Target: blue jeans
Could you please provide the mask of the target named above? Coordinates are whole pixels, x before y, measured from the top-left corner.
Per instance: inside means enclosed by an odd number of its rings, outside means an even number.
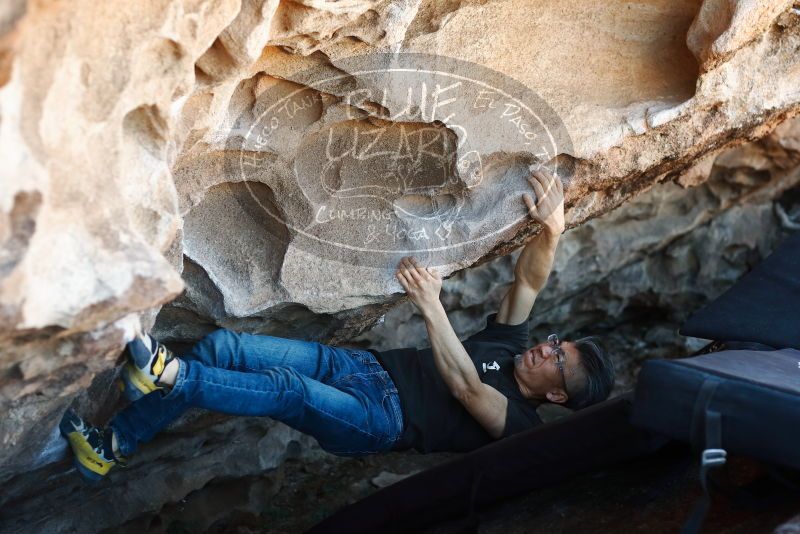
[[[403,418],[397,390],[388,374],[369,351],[330,346],[318,343],[261,335],[238,333],[222,329],[207,335],[180,359],[176,381],[169,392],[156,391],[131,404],[113,418],[110,424],[116,434],[120,451],[125,456],[133,454],[140,443],[147,442],[192,406],[233,415],[271,417],[315,438],[325,451],[344,456],[356,456],[388,450],[399,440],[403,431]]]

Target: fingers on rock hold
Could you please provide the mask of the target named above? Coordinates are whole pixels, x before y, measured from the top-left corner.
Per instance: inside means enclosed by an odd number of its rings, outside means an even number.
[[[523,195],[523,200],[526,206],[529,210],[531,210],[535,209],[535,204],[532,197],[529,194],[525,193]]]
[[[541,182],[537,179],[533,178],[529,178],[530,183],[534,190],[537,197],[537,202],[541,202],[545,194],[545,190]]]

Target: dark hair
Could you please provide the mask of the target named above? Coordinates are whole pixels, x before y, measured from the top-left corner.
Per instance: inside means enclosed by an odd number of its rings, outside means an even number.
[[[614,385],[615,373],[613,362],[603,350],[595,337],[585,337],[573,342],[580,356],[580,364],[586,376],[584,385],[577,393],[570,396],[565,404],[566,408],[579,409],[589,406],[607,399]]]

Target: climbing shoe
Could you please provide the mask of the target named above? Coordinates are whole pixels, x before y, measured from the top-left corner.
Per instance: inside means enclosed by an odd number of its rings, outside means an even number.
[[[129,400],[134,401],[154,391],[163,389],[162,385],[158,385],[158,380],[169,362],[174,359],[173,353],[163,345],[147,335],[137,337],[126,345],[126,349],[128,360],[123,367],[121,375],[121,388],[123,393]]]
[[[67,439],[74,454],[74,463],[80,475],[89,482],[100,482],[110,469],[116,465],[124,466],[126,462],[125,458],[121,456],[115,456],[112,449],[112,431],[108,429],[103,429],[87,425],[73,410],[68,409],[62,418],[59,427],[61,434]]]

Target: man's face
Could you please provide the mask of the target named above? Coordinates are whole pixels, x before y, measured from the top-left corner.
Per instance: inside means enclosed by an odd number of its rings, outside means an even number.
[[[515,365],[514,374],[525,396],[560,403],[566,402],[568,398],[567,392],[572,391],[581,383],[582,373],[579,362],[579,354],[573,342],[564,341],[560,345],[565,354],[564,373],[563,379],[557,365],[558,359],[555,348],[548,343],[541,343],[529,349],[515,358]]]

